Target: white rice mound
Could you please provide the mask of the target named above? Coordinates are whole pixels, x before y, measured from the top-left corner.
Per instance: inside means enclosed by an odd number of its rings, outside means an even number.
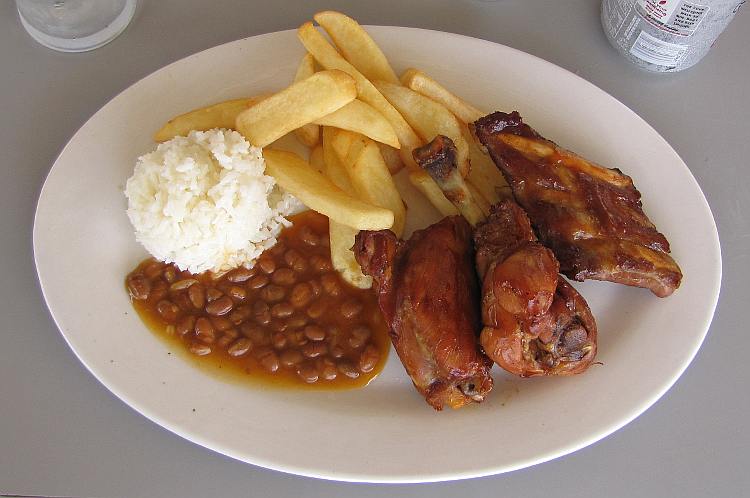
[[[156,150],[139,158],[132,177],[128,179],[125,190],[128,201],[127,214],[135,230],[136,239],[157,259],[175,264],[182,270],[198,273],[209,270],[221,273],[240,266],[251,267],[262,252],[274,245],[281,228],[291,224],[285,217],[299,209],[300,204],[292,195],[279,192],[272,177],[264,175],[265,165],[260,148],[253,146],[234,130],[215,129],[204,132],[193,131],[186,137],[178,137],[158,145]]]

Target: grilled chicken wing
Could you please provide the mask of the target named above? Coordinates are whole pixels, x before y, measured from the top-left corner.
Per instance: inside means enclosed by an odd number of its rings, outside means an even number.
[[[669,243],[643,212],[639,194],[630,178],[615,169],[608,169],[592,163],[543,138],[523,122],[516,111],[510,114],[495,112],[472,123],[473,130],[511,186],[515,199],[526,211],[541,241],[552,250],[560,263],[562,273],[575,280],[594,279],[647,288],[660,297],[666,297],[679,287],[682,275],[678,266],[669,254]]]
[[[474,235],[477,269],[482,282],[482,319],[484,326],[479,340],[487,355],[507,371],[524,377],[540,375],[565,375],[583,372],[592,362],[596,353],[597,328],[589,308],[583,297],[558,274],[559,265],[551,251],[537,242],[526,214],[514,201],[506,200],[493,206],[488,220],[478,226]]]
[[[373,277],[379,297],[379,304],[390,329],[391,338],[397,353],[417,389],[437,411],[446,406],[457,408],[472,402],[481,402],[494,385],[489,373],[492,363],[479,349],[476,338],[480,328],[479,320],[478,289],[473,263],[471,228],[462,217],[452,216],[414,234],[409,241],[400,241],[388,230],[359,232],[355,240],[354,253],[364,273]]]

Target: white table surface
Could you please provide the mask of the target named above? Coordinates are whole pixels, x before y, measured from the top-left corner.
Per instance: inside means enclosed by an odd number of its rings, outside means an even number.
[[[599,0],[527,0],[337,1],[141,0],[135,19],[120,38],[98,50],[82,54],[60,54],[35,43],[20,26],[12,1],[2,0],[0,7],[0,294],[0,494],[72,496],[294,496],[317,497],[372,496],[492,496],[661,497],[748,496],[750,487],[749,374],[750,329],[743,315],[750,305],[750,163],[750,15],[742,10],[703,62],[688,71],[672,75],[651,75],[631,66],[608,45],[599,23]],[[601,442],[557,460],[501,476],[439,484],[390,486],[343,484],[281,474],[235,461],[177,437],[132,410],[99,384],[74,357],[50,317],[39,290],[31,250],[32,219],[41,184],[60,150],[83,122],[120,91],[162,66],[203,49],[248,36],[296,27],[322,8],[342,10],[365,24],[412,26],[459,33],[498,42],[538,56],[579,74],[631,107],[668,140],[686,162],[708,198],[719,228],[724,268],[721,296],[710,332],[696,359],[673,388],[641,417]]]

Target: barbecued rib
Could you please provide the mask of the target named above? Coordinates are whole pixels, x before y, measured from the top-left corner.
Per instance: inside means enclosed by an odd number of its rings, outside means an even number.
[[[484,326],[480,336],[480,342],[486,354],[505,370],[523,377],[543,375],[568,375],[584,372],[592,362],[596,353],[597,327],[585,299],[558,273],[559,265],[551,251],[537,242],[526,214],[513,200],[505,200],[493,206],[487,221],[479,225],[474,234],[477,270],[482,281],[482,319]]]
[[[560,263],[562,274],[579,281],[589,278],[648,288],[659,297],[666,297],[679,287],[682,275],[678,266],[669,254],[669,243],[643,212],[639,194],[630,178],[615,169],[608,169],[592,163],[544,138],[523,122],[517,111],[510,114],[497,112],[484,117],[472,124],[473,130],[509,183],[516,201],[524,208],[541,241],[552,250]]]
[[[477,336],[480,329],[479,318],[478,289],[473,263],[471,228],[462,217],[452,216],[413,234],[409,241],[400,241],[388,230],[359,232],[355,239],[354,254],[364,273],[373,277],[382,313],[389,325],[391,338],[397,353],[417,389],[437,411],[446,406],[457,408],[472,402],[481,402],[492,387],[492,379],[489,373],[492,363],[479,349]]]

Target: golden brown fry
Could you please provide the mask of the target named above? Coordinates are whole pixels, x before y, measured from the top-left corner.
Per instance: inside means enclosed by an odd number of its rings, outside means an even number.
[[[399,153],[399,150],[382,143],[378,143],[379,148],[388,168],[392,175],[397,174],[404,166],[404,164]]]
[[[398,238],[402,237],[405,224],[406,210],[404,204],[376,143],[367,137],[359,136],[351,145],[347,154],[343,161],[350,180],[358,197],[366,202],[389,209],[394,213],[394,222],[391,229]]]
[[[451,111],[458,119],[465,123],[471,123],[488,114],[479,110],[451,92],[439,83],[418,69],[410,68],[403,73],[401,79],[401,83],[405,86],[441,104]]]
[[[329,219],[329,235],[331,259],[333,267],[339,272],[344,280],[358,288],[372,288],[372,277],[363,274],[360,266],[356,260],[352,249],[358,230]]]
[[[471,162],[471,168],[467,178],[485,199],[492,205],[496,204],[500,201],[502,196],[498,191],[508,187],[506,180],[491,158],[474,139],[469,132],[468,127],[464,126],[463,131],[469,145],[469,155]]]
[[[313,16],[314,20],[323,27],[345,59],[349,62],[369,80],[383,80],[398,84],[399,81],[383,52],[356,20],[336,11],[322,11]]]
[[[468,144],[462,134],[462,123],[444,106],[408,88],[402,86],[380,81],[374,83],[376,87],[403,116],[406,120],[426,143],[440,135],[446,136],[452,140],[457,150],[457,162],[460,174],[465,177],[468,173],[470,166]]]
[[[325,164],[323,147],[320,143],[311,150],[309,159],[310,165],[322,174],[326,175],[326,168]]]
[[[313,56],[320,65],[327,69],[338,69],[345,72],[354,78],[356,82],[357,92],[359,98],[373,107],[387,119],[395,131],[401,146],[400,155],[405,164],[413,170],[419,170],[411,155],[413,149],[422,145],[422,141],[401,115],[375,87],[367,78],[342,56],[337,51],[309,21],[298,28],[298,36],[304,46]]]
[[[186,136],[191,130],[205,131],[215,128],[235,129],[235,122],[238,115],[249,107],[268,97],[269,93],[254,97],[229,100],[187,112],[171,119],[159,130],[154,134],[153,139],[157,142],[167,141],[177,136]]]
[[[387,209],[372,205],[347,194],[296,154],[290,152],[270,149],[265,149],[263,153],[266,165],[266,173],[274,178],[281,188],[290,193],[310,208],[327,216],[335,221],[360,230],[379,230],[393,227],[394,213]]]
[[[484,215],[485,217],[489,215],[490,209],[490,203],[486,200],[475,186],[469,181],[467,181],[466,185],[472,197],[477,205]]]
[[[335,111],[356,98],[356,88],[354,80],[346,73],[336,70],[318,72],[306,79],[298,82],[254,105],[241,113],[236,120],[237,130],[256,146],[263,147],[289,132]]]
[[[309,147],[313,147],[320,142],[320,127],[315,124],[307,124],[295,130],[294,131],[295,135],[301,143]],[[308,53],[302,57],[294,78],[294,82],[299,82],[311,76],[315,73],[315,65],[314,58]]]
[[[326,165],[326,175],[340,188],[346,192],[354,196],[354,190],[345,167],[341,158],[346,156],[352,142],[357,136],[357,134],[349,131],[325,126],[323,129],[323,139],[324,157]]]
[[[430,202],[443,216],[450,216],[460,214],[457,209],[445,196],[440,188],[430,176],[424,171],[420,169],[419,171],[413,171],[409,173],[409,180]]]
[[[334,112],[315,121],[316,124],[335,127],[356,132],[369,137],[374,140],[391,146],[396,148],[400,148],[397,136],[391,124],[376,110],[371,106],[358,99],[356,99]]]

